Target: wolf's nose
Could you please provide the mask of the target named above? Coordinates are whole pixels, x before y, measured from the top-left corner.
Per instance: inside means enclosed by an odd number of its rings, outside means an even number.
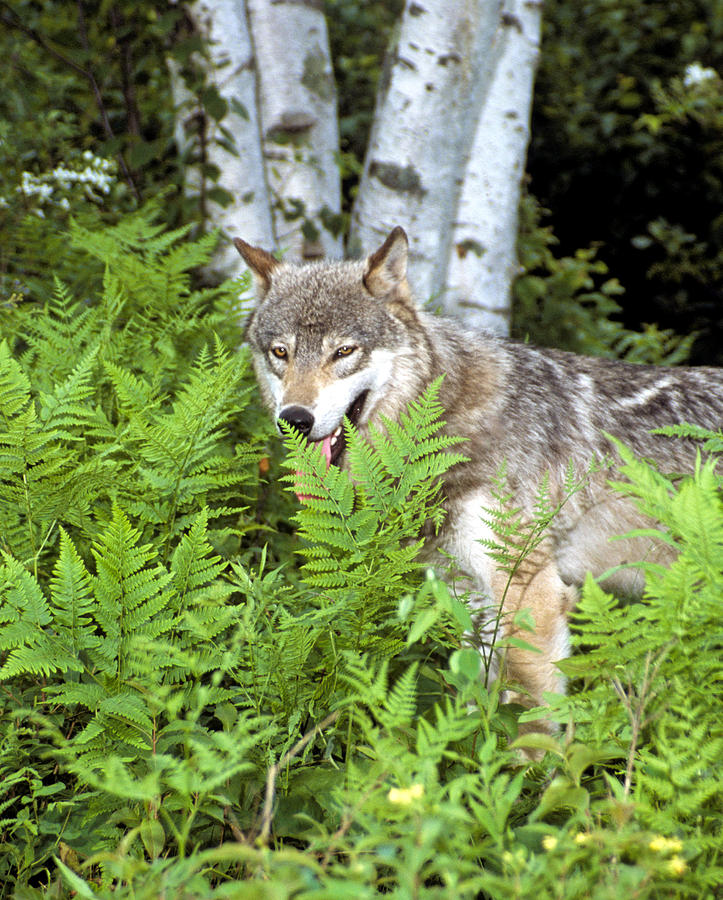
[[[314,416],[308,409],[298,406],[290,406],[281,411],[279,418],[279,422],[283,421],[300,432],[303,436],[308,436],[314,424]]]

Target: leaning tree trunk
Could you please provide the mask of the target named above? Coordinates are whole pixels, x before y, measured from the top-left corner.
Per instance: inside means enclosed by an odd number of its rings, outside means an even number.
[[[279,247],[292,259],[306,259],[324,256],[341,256],[342,246],[340,219],[341,195],[339,167],[336,160],[339,144],[336,103],[336,92],[325,19],[320,4],[295,0],[247,0],[256,62],[260,85],[259,102],[268,177],[273,203],[274,226]]]
[[[241,234],[247,241],[269,247],[275,244],[260,136],[260,127],[257,112],[257,77],[243,4],[232,0],[197,0],[185,7],[194,28],[204,41],[206,56],[198,54],[194,61],[204,75],[206,96],[218,96],[223,101],[218,108],[205,108],[197,95],[187,88],[179,66],[172,58],[168,59],[176,109],[176,142],[185,160],[185,190],[188,198],[199,203],[199,216],[205,225],[219,228],[225,233],[211,267],[224,277],[233,277],[244,271],[245,266],[228,237]],[[215,181],[208,177],[211,171],[218,173]]]
[[[534,77],[539,51],[542,0],[507,0],[492,50],[492,73],[481,105],[474,139],[467,163],[447,269],[444,302],[446,308],[464,317],[465,322],[505,334],[509,333],[512,283],[518,272],[517,248],[518,214],[522,179],[524,175]]]
[[[515,272],[515,248],[520,180],[529,130],[529,112],[540,25],[539,0],[506,0],[505,8],[495,0],[457,0],[446,5],[429,0],[407,0],[397,43],[390,54],[393,64],[381,91],[361,183],[352,217],[352,249],[373,247],[390,228],[399,223],[408,230],[411,246],[410,276],[419,298],[437,300],[448,312],[503,332],[509,329],[510,286]]]

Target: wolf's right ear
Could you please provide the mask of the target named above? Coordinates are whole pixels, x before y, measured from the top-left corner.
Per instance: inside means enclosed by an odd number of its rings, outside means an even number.
[[[366,269],[363,278],[364,285],[373,296],[380,297],[387,295],[395,288],[405,282],[407,269],[408,241],[406,233],[400,226],[396,226],[391,232],[383,244],[373,253],[368,257]]]
[[[267,293],[271,285],[271,276],[273,271],[280,263],[270,254],[262,249],[251,245],[239,238],[234,238],[233,243],[249,267],[256,281],[261,295]]]

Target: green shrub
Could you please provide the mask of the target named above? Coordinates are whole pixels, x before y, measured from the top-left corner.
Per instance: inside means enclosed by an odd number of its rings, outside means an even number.
[[[312,498],[300,507],[262,481],[259,471],[280,471],[267,421],[257,404],[246,351],[237,347],[246,281],[198,291],[188,271],[204,262],[213,244],[160,230],[152,206],[103,231],[74,226],[68,240],[88,262],[93,289],[78,296],[60,283],[46,287],[47,302],[16,298],[2,308],[0,356],[0,772],[0,897],[256,898],[423,897],[712,897],[720,877],[719,625],[723,531],[720,484],[711,462],[702,461],[694,475],[676,483],[626,456],[626,487],[658,521],[681,554],[670,570],[650,569],[646,602],[623,606],[588,583],[577,618],[579,643],[588,650],[564,664],[578,684],[570,698],[552,698],[553,714],[568,726],[565,736],[520,738],[548,752],[541,764],[522,767],[514,748],[518,710],[500,702],[500,685],[484,686],[481,657],[462,640],[471,623],[466,605],[417,560],[419,525],[440,520],[438,476],[462,457],[439,433],[442,414],[434,384],[401,421],[364,443],[349,429],[351,476],[326,467],[318,450],[289,435],[286,480]],[[712,454],[720,452],[723,438],[692,431]]]
[[[598,256],[598,247],[594,245],[576,250],[573,256],[557,256],[553,250],[558,242],[551,226],[542,224],[543,218],[549,214],[531,193],[523,193],[520,206],[520,226],[518,238],[518,251],[522,273],[513,284],[512,336],[525,340],[530,339],[539,344],[579,353],[625,359],[632,362],[672,365],[685,362],[696,335],[679,336],[670,329],[659,329],[655,324],[645,324],[642,331],[629,330],[621,321],[622,310],[617,300],[625,291],[616,278],[608,277],[608,267]]]

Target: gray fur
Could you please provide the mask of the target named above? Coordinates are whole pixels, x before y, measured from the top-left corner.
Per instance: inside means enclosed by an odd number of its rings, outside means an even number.
[[[696,453],[693,443],[650,434],[652,429],[688,421],[717,431],[723,425],[723,369],[642,366],[545,349],[462,328],[458,322],[428,314],[413,303],[406,280],[406,235],[396,228],[382,246],[365,261],[288,266],[237,240],[237,245],[257,275],[260,299],[246,329],[264,399],[275,414],[291,402],[308,407],[323,424],[310,438],[317,441],[341,422],[350,397],[359,385],[371,385],[358,426],[361,432],[382,415],[394,418],[438,376],[444,374],[440,397],[446,413],[446,432],[466,438],[463,451],[472,461],[449,470],[444,483],[447,518],[440,534],[429,539],[429,553],[438,548],[453,554],[477,594],[480,609],[503,602],[508,634],[514,632],[510,618],[519,607],[530,607],[538,629],[534,639],[543,653],[508,652],[507,675],[520,684],[522,702],[540,702],[544,691],[563,688],[554,663],[567,647],[565,616],[587,571],[599,576],[614,565],[641,558],[669,560],[667,545],[641,538],[610,543],[613,536],[648,524],[630,501],[608,488],[609,470],[591,476],[585,488],[564,504],[542,546],[525,562],[512,585],[507,585],[478,542],[493,535],[482,522],[482,507],[493,506],[491,484],[504,459],[515,505],[531,518],[538,487],[547,474],[553,501],[562,500],[569,462],[582,478],[593,461],[614,457],[614,448],[604,433],[619,437],[637,454],[655,461],[665,472],[691,471]],[[637,570],[618,573],[608,584],[623,591],[639,591],[642,585]],[[281,362],[269,352],[276,341],[288,354]],[[355,346],[348,359],[335,358],[336,347]],[[329,410],[329,397],[339,398],[335,409]],[[345,382],[357,386],[344,392]]]

